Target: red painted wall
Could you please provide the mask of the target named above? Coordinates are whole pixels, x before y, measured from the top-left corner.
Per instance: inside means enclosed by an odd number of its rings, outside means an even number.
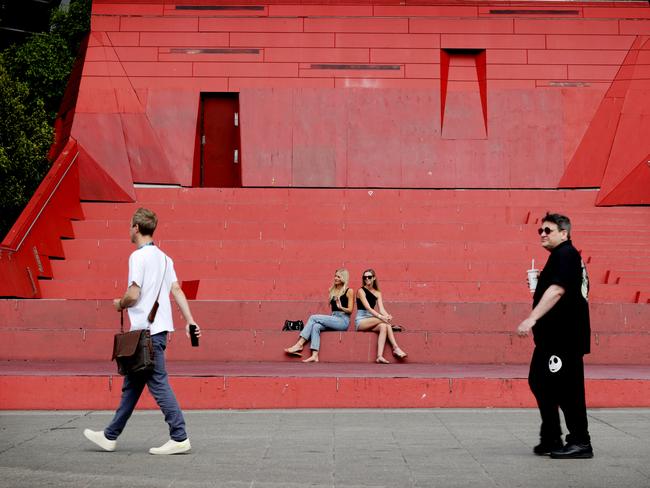
[[[585,129],[585,119],[573,113],[577,104],[590,115],[596,108],[603,91],[594,89],[577,92],[566,89],[512,90],[493,90],[488,95],[487,137],[478,138],[470,131],[462,138],[464,115],[473,111],[472,100],[462,90],[453,94],[457,117],[454,137],[446,137],[441,127],[439,91],[424,89],[310,89],[249,89],[241,93],[244,186],[323,186],[327,187],[454,188],[472,187],[519,188],[556,187],[565,169],[567,154],[571,154],[579,141],[576,136]],[[453,123],[448,104],[446,123]],[[563,125],[567,113],[573,120]]]
[[[243,185],[355,187],[529,187],[598,186],[605,175],[609,204],[625,203],[626,198],[643,199],[647,173],[639,155],[650,153],[650,142],[628,135],[633,126],[623,126],[617,137],[635,149],[611,160],[605,158],[596,174],[588,169],[589,157],[575,153],[580,146],[603,152],[612,148],[587,144],[591,128],[614,81],[647,80],[646,54],[631,58],[629,53],[645,49],[643,39],[650,34],[650,9],[646,3],[613,4],[554,4],[488,5],[469,2],[449,5],[323,5],[261,4],[219,10],[222,1],[132,2],[97,0],[93,4],[92,30],[81,83],[73,135],[89,156],[90,175],[103,170],[109,183],[98,188],[89,181],[82,181],[82,197],[133,199],[132,181],[191,185],[197,144],[196,131],[201,92],[240,91]],[[650,97],[643,93],[634,98],[640,117],[650,111]],[[616,118],[625,111],[621,103],[606,113]],[[475,65],[461,60],[465,52],[476,53]],[[216,10],[191,10],[199,4]]]

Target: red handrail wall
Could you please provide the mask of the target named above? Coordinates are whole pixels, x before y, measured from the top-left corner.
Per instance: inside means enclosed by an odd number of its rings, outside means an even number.
[[[50,257],[63,258],[61,238],[72,238],[73,234],[70,219],[83,219],[79,198],[79,174],[76,162],[78,152],[76,140],[70,139],[23,211],[0,245],[0,274],[3,278],[0,282],[0,296],[12,296],[28,298],[37,298],[41,297],[38,277],[52,277],[49,261]]]

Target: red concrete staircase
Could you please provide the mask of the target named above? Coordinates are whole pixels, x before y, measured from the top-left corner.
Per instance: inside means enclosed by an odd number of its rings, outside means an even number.
[[[138,188],[136,204],[83,202],[84,220],[73,222],[74,238],[62,242],[65,259],[51,262],[53,279],[40,281],[43,300],[7,299],[0,301],[0,405],[4,408],[114,408],[120,390],[114,365],[109,362],[112,336],[120,325],[110,300],[122,294],[126,286],[127,258],[133,247],[128,240],[128,221],[134,209],[143,205],[157,211],[160,221],[155,242],[174,259],[179,280],[200,280],[192,308],[205,333],[197,350],[181,333],[173,336],[168,355],[172,382],[185,408],[533,406],[525,379],[532,341],[519,339],[513,331],[531,306],[524,275],[532,260],[542,266],[547,253],[539,246],[536,230],[540,218],[548,209],[569,214],[574,224],[573,239],[587,263],[591,278],[592,354],[587,359],[589,406],[650,406],[650,226],[650,207],[594,207],[597,191],[520,190],[213,189]],[[348,267],[355,289],[365,267],[376,269],[388,309],[406,329],[397,338],[410,357],[403,364],[374,365],[376,335],[352,331],[324,333],[320,365],[305,365],[284,355],[282,349],[295,341],[296,334],[279,331],[285,319],[306,319],[312,313],[326,313],[326,292],[335,268]],[[177,313],[176,327],[183,325]]]

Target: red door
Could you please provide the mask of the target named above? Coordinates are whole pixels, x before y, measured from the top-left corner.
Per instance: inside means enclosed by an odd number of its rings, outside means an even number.
[[[239,127],[239,106],[237,93],[207,94],[202,99],[203,104],[202,117],[201,173],[200,186],[205,187],[241,187],[241,157]]]

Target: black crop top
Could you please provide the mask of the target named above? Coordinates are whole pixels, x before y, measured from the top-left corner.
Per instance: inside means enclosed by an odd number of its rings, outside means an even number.
[[[342,294],[340,298],[341,304],[343,307],[348,308],[348,302],[347,291],[350,289],[346,289],[344,293]],[[334,312],[343,312],[348,313],[343,310],[342,310],[337,306],[335,298],[330,299],[331,311]]]
[[[373,293],[366,289],[363,289],[364,292],[368,303],[370,305],[370,309],[374,309],[377,302],[377,298]],[[365,310],[366,309],[362,302],[358,297],[356,300],[357,305],[357,309],[361,310]]]

